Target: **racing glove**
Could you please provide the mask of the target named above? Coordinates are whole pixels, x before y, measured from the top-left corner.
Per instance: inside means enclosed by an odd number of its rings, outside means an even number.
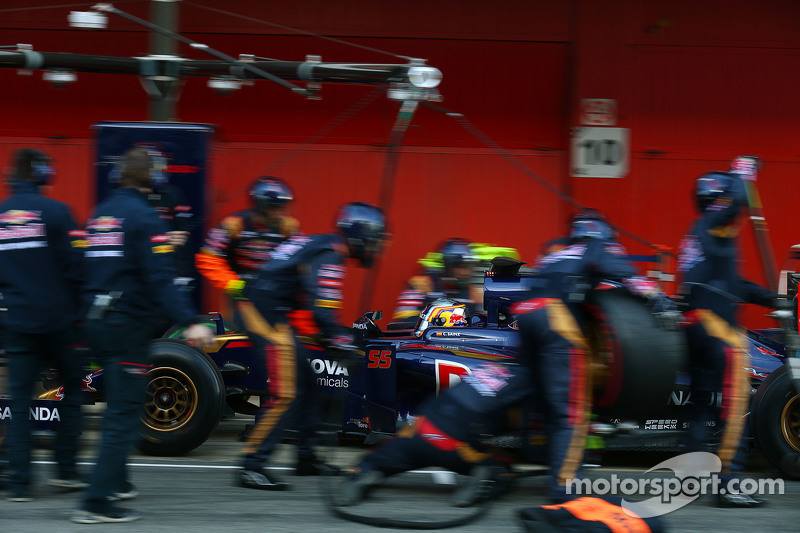
[[[237,279],[227,281],[225,288],[225,292],[232,298],[237,300],[241,300],[245,299],[242,293],[246,284],[245,280]]]

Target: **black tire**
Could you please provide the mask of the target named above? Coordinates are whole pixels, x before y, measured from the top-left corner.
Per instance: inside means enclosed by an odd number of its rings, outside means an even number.
[[[789,367],[783,366],[775,370],[759,385],[751,410],[751,428],[757,444],[768,461],[787,477],[800,480],[800,395],[793,389]]]
[[[626,420],[639,420],[645,418],[662,418],[670,395],[675,386],[677,371],[685,368],[687,353],[683,331],[661,328],[642,300],[621,289],[593,291],[588,306],[592,318],[590,326],[595,412],[601,415]]]
[[[204,443],[217,426],[222,416],[225,405],[225,386],[218,368],[210,357],[202,351],[184,342],[172,339],[156,339],[151,344],[151,356],[152,368],[148,373],[149,380],[146,389],[147,396],[143,415],[142,439],[138,448],[145,454],[161,456],[172,456],[183,455]]]
[[[173,325],[163,334],[161,338],[180,339],[181,335],[185,328],[185,326],[177,325]],[[200,315],[194,318],[197,323],[209,326],[216,334],[216,323],[211,315]],[[223,326],[226,333],[238,331],[237,326],[231,321],[223,318]]]

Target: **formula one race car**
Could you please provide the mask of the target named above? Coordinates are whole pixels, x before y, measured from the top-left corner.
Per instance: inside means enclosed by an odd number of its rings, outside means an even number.
[[[518,273],[519,261],[498,258],[484,280],[485,314],[475,315],[465,327],[447,328],[428,322],[424,311],[415,330],[380,330],[380,312],[369,312],[353,324],[353,331],[363,350],[356,359],[318,350],[309,360],[322,391],[339,405],[337,425],[346,433],[357,433],[373,438],[396,432],[399,426],[415,416],[421,402],[458,382],[482,363],[513,364],[519,340],[509,307],[524,296],[531,279]],[[605,449],[677,450],[687,424],[685,406],[691,402],[688,379],[683,369],[685,353],[682,334],[643,301],[610,282],[592,293],[586,305],[591,316],[589,336],[593,347],[591,359],[594,409],[593,434],[603,437]],[[246,334],[218,315],[206,318],[217,329],[216,344],[203,351],[176,338],[181,330],[173,329],[152,343],[152,363],[143,418],[141,450],[152,455],[181,455],[204,443],[226,413],[254,414],[259,407],[249,399],[266,396],[267,372]],[[765,456],[786,475],[800,478],[800,396],[793,388],[779,329],[745,333],[752,361],[744,370],[755,392],[751,413],[751,432]],[[41,423],[58,421],[56,387],[36,399],[32,415]],[[103,371],[95,370],[83,379],[88,401],[103,401]],[[0,400],[0,422],[9,416],[8,400]],[[718,422],[709,419],[705,424],[714,428]]]

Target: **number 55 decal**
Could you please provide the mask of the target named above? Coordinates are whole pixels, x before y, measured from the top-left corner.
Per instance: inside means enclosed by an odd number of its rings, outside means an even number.
[[[392,364],[392,350],[377,350],[373,349],[368,352],[368,357],[367,368],[378,368],[383,369],[390,368]]]

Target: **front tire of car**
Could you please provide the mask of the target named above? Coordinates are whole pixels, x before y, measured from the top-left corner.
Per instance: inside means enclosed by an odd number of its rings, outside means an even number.
[[[160,456],[175,456],[185,454],[204,443],[215,429],[222,417],[225,405],[225,387],[220,372],[211,358],[201,350],[184,342],[172,339],[158,339],[151,343],[152,368],[147,375],[146,398],[142,418],[142,438],[138,448],[145,454]]]

